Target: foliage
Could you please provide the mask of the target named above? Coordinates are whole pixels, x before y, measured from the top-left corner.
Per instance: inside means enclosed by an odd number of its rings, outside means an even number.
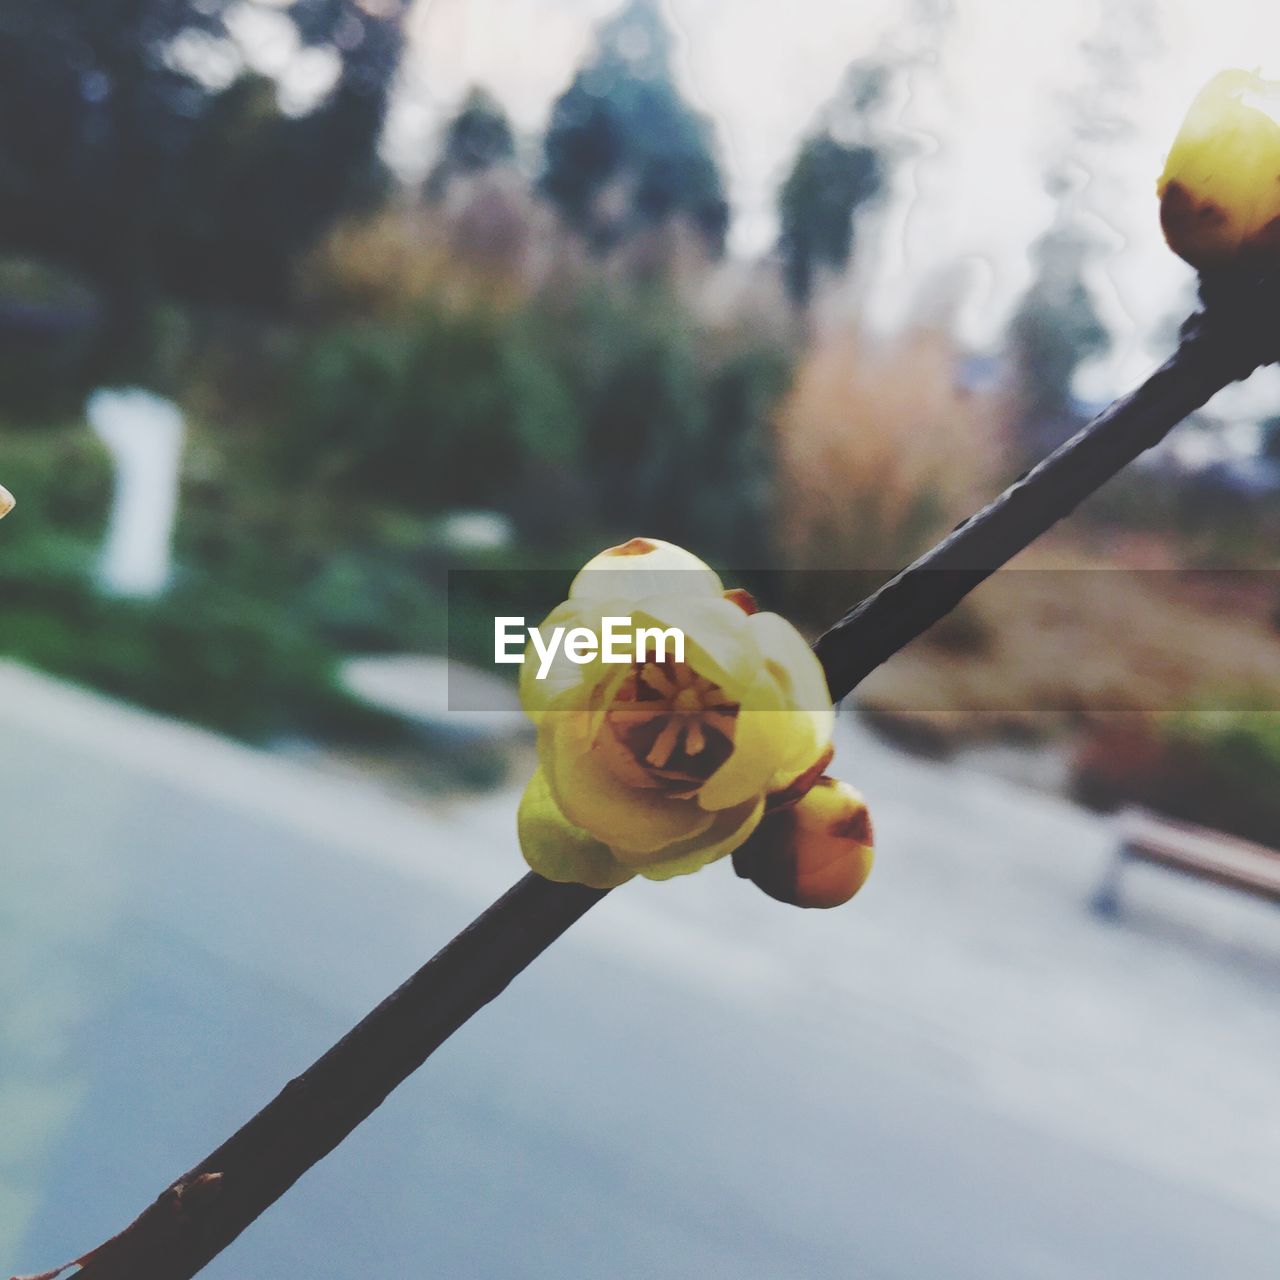
[[[1192,752],[1200,769],[1198,784],[1184,802],[1198,801],[1196,816],[1228,831],[1280,847],[1280,795],[1275,784],[1280,772],[1280,711],[1237,710],[1177,716],[1167,731],[1173,746]],[[1247,707],[1267,706],[1274,698],[1267,694],[1240,702]]]
[[[1076,794],[1087,803],[1104,808],[1135,802],[1171,817],[1220,830],[1280,850],[1280,795],[1274,783],[1280,768],[1280,710],[1258,710],[1274,704],[1273,694],[1261,689],[1251,697],[1217,703],[1214,710],[1193,709],[1142,723],[1110,728],[1087,746],[1076,767]]]
[[[575,455],[578,437],[575,407],[557,370],[540,349],[535,329],[525,319],[477,306],[455,310],[439,304],[423,307],[410,325],[367,324],[344,327],[320,336],[302,358],[289,420],[278,441],[278,455],[290,471],[419,511],[437,510],[450,505],[491,505],[507,499],[538,463],[563,464]]]
[[[28,258],[0,257],[0,412],[34,422],[56,419],[76,410],[89,388],[87,373],[97,325],[97,303],[92,291],[74,274]]]
[[[583,467],[600,517],[613,530],[643,528],[653,535],[694,544],[710,554],[748,556],[759,544],[769,466],[767,424],[772,404],[785,385],[786,363],[780,353],[729,341],[722,350],[666,292],[627,295],[601,290],[583,294],[556,325],[565,340],[561,358],[583,416]]]
[[[194,507],[184,530],[175,587],[158,601],[111,600],[100,595],[95,581],[97,544],[108,500],[109,467],[86,431],[64,429],[16,438],[5,445],[6,476],[23,494],[21,515],[6,522],[3,556],[0,560],[0,653],[160,710],[250,738],[303,730],[333,734],[386,735],[388,724],[347,698],[336,685],[337,635],[319,600],[296,589],[304,559],[296,546],[279,545],[273,561],[208,536],[221,513]],[[364,628],[376,629],[378,613],[371,611]]]
[[[641,527],[656,536],[685,539],[712,553],[750,561],[766,551],[770,414],[788,379],[786,355],[750,336],[710,334],[667,292],[635,293],[593,287],[562,298],[547,295],[512,311],[474,302],[454,307],[435,297],[418,310],[411,324],[346,324],[318,336],[301,357],[286,424],[273,445],[282,473],[423,514],[458,505],[495,507],[514,515],[525,534],[543,543],[581,538],[585,527],[622,535]]]
[[[376,177],[375,145],[401,40],[398,5],[379,18],[354,0],[295,0],[270,15],[301,57],[330,59],[334,84],[319,102],[299,112],[281,105],[282,84],[254,74],[229,19],[241,7],[233,0],[95,0],[43,0],[39,5],[9,1],[0,6],[0,245],[53,260],[83,273],[104,296],[103,360],[130,360],[145,343],[145,312],[156,293],[209,302],[273,305],[283,300],[293,260],[343,211],[367,196]]]
[[[595,53],[554,106],[545,142],[545,166],[540,185],[569,224],[584,234],[596,249],[605,251],[632,237],[638,230],[683,216],[695,227],[712,253],[722,252],[728,221],[728,206],[714,154],[711,124],[685,104],[674,84],[670,64],[671,39],[652,0],[634,0],[601,28]]]

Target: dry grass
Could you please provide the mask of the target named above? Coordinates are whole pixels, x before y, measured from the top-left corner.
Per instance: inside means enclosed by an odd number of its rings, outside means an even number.
[[[557,255],[573,255],[558,232],[550,213],[512,174],[498,173],[457,182],[441,205],[407,201],[337,227],[312,256],[304,274],[303,284],[312,305],[336,307],[367,316],[397,317],[427,301],[451,300],[462,302],[481,297],[490,304],[513,307],[525,301],[557,266]]]
[[[968,393],[956,384],[957,350],[949,337],[935,330],[917,329],[881,347],[848,330],[818,340],[800,362],[792,388],[778,414],[778,504],[781,541],[789,567],[864,570],[897,569],[998,489],[1003,415],[997,397]]]
[[[1014,566],[983,586],[950,617],[867,680],[857,693],[860,705],[874,718],[914,741],[940,747],[978,738],[1040,736],[1113,722],[1117,715],[1151,717],[1244,696],[1280,707],[1280,637],[1270,619],[1280,602],[1263,575],[1185,574],[1167,536],[1134,535],[1090,548],[1088,527],[1073,522],[1019,557]],[[849,604],[850,573],[896,570],[992,497],[1011,478],[1005,439],[1008,404],[999,393],[970,394],[956,384],[957,349],[943,333],[919,328],[882,347],[847,329],[813,342],[778,417],[779,508],[785,557],[791,569],[839,569],[834,574],[796,575],[795,610],[815,621],[829,620]]]
[[[923,637],[868,679],[858,692],[861,705],[879,719],[943,744],[981,736],[1044,735],[1061,729],[1109,725],[1119,713],[1149,717],[1245,696],[1258,705],[1280,706],[1280,638],[1269,618],[1277,602],[1265,575],[1187,573],[1166,569],[1120,567],[1116,560],[1074,551],[1065,536],[1032,550],[973,594],[963,607],[963,628],[944,621],[935,635]],[[956,629],[968,643],[949,643]]]

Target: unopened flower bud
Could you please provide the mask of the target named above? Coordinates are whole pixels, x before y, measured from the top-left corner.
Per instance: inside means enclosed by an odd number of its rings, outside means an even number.
[[[1199,269],[1217,269],[1237,263],[1264,265],[1280,264],[1280,84],[1244,70],[1226,70],[1215,76],[1195,98],[1171,149],[1157,186],[1164,234],[1174,252]]]
[[[15,507],[15,500],[12,494],[2,485],[0,485],[0,518],[6,516]]]
[[[796,804],[768,815],[733,858],[738,875],[749,879],[772,898],[799,907],[830,908],[848,902],[866,882],[873,862],[873,833],[868,809],[861,795],[848,784],[824,776]]]

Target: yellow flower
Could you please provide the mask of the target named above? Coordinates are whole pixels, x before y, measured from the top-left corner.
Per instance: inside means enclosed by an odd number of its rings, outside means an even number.
[[[733,855],[737,874],[751,880],[768,895],[792,905],[814,908],[831,908],[848,902],[864,884],[871,871],[874,855],[872,824],[863,796],[847,784],[824,776],[794,805],[769,814],[746,843]]]
[[[528,786],[518,814],[521,847],[531,868],[548,879],[608,888],[640,875],[657,880],[692,872],[738,848],[760,824],[769,796],[784,794],[828,759],[834,715],[822,668],[800,634],[779,615],[758,611],[743,593],[726,593],[718,576],[692,553],[654,539],[635,539],[595,557],[575,579],[566,602],[551,613],[541,629],[584,627],[600,635],[606,618],[628,617],[633,628],[678,629],[684,636],[684,662],[647,648],[637,662],[571,661],[562,650],[540,680],[536,662],[525,660],[520,688],[525,709],[538,725],[539,768]]]
[[[1280,85],[1253,72],[1228,69],[1215,76],[1195,98],[1172,147],[1157,186],[1163,231],[1172,250],[1199,269],[1223,267],[1237,261],[1274,262],[1280,258]]]
[[[6,516],[15,507],[15,500],[11,493],[2,485],[0,485],[0,518]]]

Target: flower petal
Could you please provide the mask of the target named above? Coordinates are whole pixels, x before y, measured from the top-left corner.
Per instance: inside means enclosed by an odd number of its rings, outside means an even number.
[[[755,679],[762,660],[760,649],[748,624],[750,619],[740,608],[720,595],[702,598],[671,596],[646,598],[635,605],[633,615],[637,627],[676,628],[685,636],[685,661],[695,671],[720,687],[737,702]]]
[[[539,678],[539,658],[531,641],[526,647],[519,677],[519,692],[522,707],[531,720],[536,724],[551,702],[561,694],[584,683],[586,667],[570,662],[565,656],[563,647],[559,650],[544,678]],[[586,611],[581,604],[567,600],[555,608],[540,624],[539,630],[549,636],[551,630],[558,626],[570,627],[589,624],[579,621]]]
[[[763,798],[718,813],[713,827],[696,838],[670,847],[660,860],[645,866],[635,866],[639,873],[649,880],[664,880],[691,873],[735,851],[750,837],[761,821],[764,811]],[[615,857],[626,865],[637,865],[625,862],[627,855],[624,851],[614,850]]]
[[[522,708],[536,725],[555,700],[568,691],[588,688],[600,690],[602,698],[626,678],[627,670],[621,664],[605,663],[602,656],[581,664],[567,657],[564,642],[558,647],[544,677],[539,676],[541,660],[531,640],[525,651],[525,660],[520,672],[519,688]],[[538,627],[545,645],[550,645],[552,630],[562,626],[566,631],[580,627],[587,628],[599,638],[602,634],[604,617],[628,617],[631,607],[628,602],[617,600],[599,602],[569,600],[556,607]]]
[[[544,716],[539,731],[539,754],[551,793],[564,816],[576,825],[615,849],[623,843],[641,853],[655,852],[679,840],[694,837],[711,825],[712,816],[703,812],[694,800],[667,797],[659,791],[629,786],[609,765],[604,751],[595,747],[596,718],[581,691],[567,693]]]
[[[698,803],[709,812],[727,809],[764,794],[779,767],[789,762],[796,747],[790,736],[798,731],[809,737],[811,733],[809,719],[803,714],[786,709],[782,693],[773,674],[763,669],[743,698],[740,711],[735,720],[732,754],[698,791]]]
[[[518,830],[521,849],[530,868],[546,879],[562,883],[576,883],[603,889],[617,887],[633,877],[635,873],[619,864],[606,846],[569,822],[556,805],[541,769],[535,772],[523,796],[518,812]]]
[[[570,600],[589,600],[619,598],[632,602],[651,595],[687,595],[699,597],[715,597],[723,593],[723,585],[714,571],[695,555],[673,544],[650,538],[634,538],[595,556],[579,573],[570,588]]]
[[[787,705],[801,713],[807,723],[803,731],[795,724],[788,725],[787,752],[780,752],[778,771],[771,783],[771,790],[784,786],[811,765],[830,743],[834,727],[835,715],[825,675],[816,655],[793,625],[776,613],[763,612],[751,616],[747,622],[764,657],[766,667],[777,679]]]

